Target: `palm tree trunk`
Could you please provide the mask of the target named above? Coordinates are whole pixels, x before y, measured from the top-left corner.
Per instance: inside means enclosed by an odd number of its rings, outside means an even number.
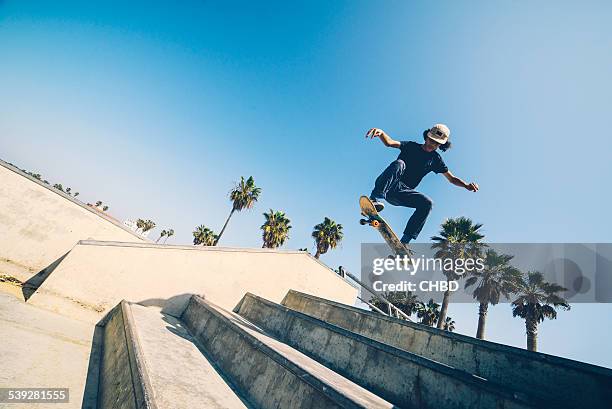
[[[485,328],[486,318],[488,310],[488,303],[480,303],[479,308],[479,315],[477,332],[476,337],[479,339],[484,339]]]
[[[448,291],[445,291],[440,311],[439,320],[438,318],[437,328],[442,329],[444,325],[444,322],[446,318],[448,306],[450,295],[450,290],[446,290]]]
[[[214,244],[216,246],[225,230],[228,224],[230,219],[235,211],[235,207],[232,207],[232,209],[230,213],[223,226],[223,227],[218,236],[217,239]]]
[[[527,345],[527,349],[530,351],[537,351],[537,321],[533,319],[526,319]]]

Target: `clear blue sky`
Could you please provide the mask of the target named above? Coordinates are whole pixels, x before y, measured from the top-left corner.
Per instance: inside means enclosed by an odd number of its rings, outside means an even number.
[[[436,202],[420,240],[428,240],[445,217],[464,215],[484,224],[487,240],[499,242],[609,242],[612,225],[609,212],[612,138],[608,121],[612,108],[612,52],[611,3],[555,1],[445,2],[342,1],[274,2],[174,2],[106,3],[0,1],[0,157],[81,192],[83,201],[103,200],[118,219],[144,217],[177,231],[172,243],[190,243],[193,227],[202,223],[218,231],[231,207],[226,194],[241,175],[252,175],[264,192],[254,210],[235,215],[221,243],[230,246],[261,246],[262,212],[271,208],[285,211],[294,225],[286,248],[314,247],[310,235],[312,227],[327,215],[344,225],[346,238],[340,248],[321,258],[329,265],[359,269],[360,243],[381,240],[374,231],[358,226],[358,195],[370,192],[375,177],[398,153],[362,136],[369,127],[381,127],[397,139],[420,140],[422,130],[438,121],[450,125],[455,147],[443,155],[453,173],[482,186],[476,195],[449,185],[441,176],[429,175],[419,187]],[[611,305],[579,305],[540,326],[540,351],[610,366]],[[492,308],[486,331],[490,340],[525,347],[524,322],[512,318],[508,304]],[[461,333],[475,334],[477,306],[452,305],[449,311]],[[409,213],[406,209],[388,208],[384,216],[400,231]]]

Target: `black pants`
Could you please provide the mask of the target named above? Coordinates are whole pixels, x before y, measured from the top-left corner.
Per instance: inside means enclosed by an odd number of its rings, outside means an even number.
[[[416,239],[422,229],[427,218],[432,208],[433,203],[431,199],[425,195],[405,185],[400,179],[405,169],[405,165],[404,161],[398,159],[390,164],[376,180],[374,188],[370,196],[373,200],[380,199],[384,199],[389,203],[396,206],[402,206],[416,209],[408,221],[404,230],[404,236],[412,239]]]

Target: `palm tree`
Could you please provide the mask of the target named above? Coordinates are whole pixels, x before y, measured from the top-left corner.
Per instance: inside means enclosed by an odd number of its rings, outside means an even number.
[[[145,225],[145,221],[144,220],[139,218],[138,220],[137,218],[136,225],[137,226],[136,233],[139,229],[143,229]]]
[[[195,231],[193,233],[194,238],[193,243],[195,245],[214,246],[218,238],[211,229],[208,228],[202,225],[196,227]]]
[[[60,191],[64,192],[64,190],[62,184],[54,184],[53,187]]]
[[[443,329],[450,332],[453,332],[455,328],[455,321],[450,317],[446,317]]]
[[[334,249],[343,238],[343,227],[327,217],[325,217],[323,222],[316,225],[312,233],[312,236],[315,240],[317,249],[314,258],[319,259],[320,255],[325,254],[330,249]]]
[[[144,223],[142,229],[142,233],[144,233],[155,228],[156,224],[154,221],[147,219],[149,220],[144,221]]]
[[[156,241],[157,244],[161,238],[166,236],[167,235],[167,231],[165,229],[161,231],[160,235]]]
[[[224,232],[231,218],[235,211],[241,211],[244,209],[248,209],[252,208],[258,199],[261,192],[261,188],[255,186],[254,180],[252,176],[250,176],[246,181],[242,176],[240,182],[229,192],[229,197],[232,202],[232,208],[229,215],[224,224],[218,236],[216,244]]]
[[[288,236],[289,229],[291,229],[290,221],[283,212],[270,209],[270,213],[263,213],[266,220],[264,224],[260,227],[263,232],[263,248],[276,248],[284,244]]]
[[[488,249],[485,254],[484,265],[484,269],[475,269],[470,272],[465,284],[466,289],[472,285],[477,284],[473,292],[473,296],[479,303],[479,313],[478,326],[476,336],[479,339],[484,339],[485,326],[488,309],[489,304],[494,305],[498,304],[501,297],[510,298],[510,294],[514,292],[516,288],[517,282],[520,278],[521,274],[519,270],[510,264],[513,256],[504,254],[499,254],[492,249]]]
[[[102,210],[105,211],[106,211],[110,208],[108,207],[110,206],[107,205],[103,206]]]
[[[95,205],[96,207],[100,207],[101,206],[103,202],[98,200]]]
[[[568,289],[554,283],[545,282],[542,274],[537,271],[530,271],[520,277],[517,283],[517,291],[518,297],[512,302],[513,314],[514,317],[518,316],[525,319],[527,339],[527,349],[531,351],[537,351],[537,330],[538,324],[547,318],[552,319],[556,319],[557,313],[555,309],[559,307],[565,310],[569,310],[570,306],[564,298],[557,294]]]
[[[481,240],[485,237],[479,231],[483,224],[475,224],[468,218],[464,217],[460,217],[455,219],[451,218],[442,223],[439,235],[430,238],[437,243],[432,245],[432,249],[436,249],[435,258],[456,260],[471,258],[476,258],[480,252],[482,247]],[[443,328],[447,313],[451,290],[446,290],[444,295],[440,312],[437,324],[437,328]],[[460,279],[463,275],[457,273],[453,270],[444,269],[443,272],[446,277],[447,281],[455,281]]]
[[[416,308],[417,317],[421,319],[420,323],[430,326],[434,325],[438,319],[440,313],[439,309],[440,305],[434,302],[431,298],[428,303],[419,302]]]
[[[396,291],[392,292],[388,292],[382,295],[385,299],[409,316],[417,312],[419,305],[421,304],[418,300],[417,296],[408,291],[403,292]],[[371,297],[369,303],[384,311],[388,308],[388,305],[384,302],[375,297]]]
[[[166,236],[164,240],[164,243],[166,243],[167,239],[172,236],[173,236],[175,232],[174,231],[173,229],[170,229],[166,231]]]

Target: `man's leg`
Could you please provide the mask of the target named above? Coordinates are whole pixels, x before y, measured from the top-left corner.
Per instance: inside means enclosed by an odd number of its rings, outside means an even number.
[[[375,186],[370,195],[370,199],[374,202],[380,203],[378,199],[386,199],[387,194],[392,188],[397,187],[399,180],[405,169],[405,162],[399,159],[392,162],[378,177],[375,182]]]
[[[416,209],[408,221],[405,228],[401,241],[407,243],[411,240],[416,239],[421,231],[428,216],[432,208],[433,203],[431,199],[425,195],[415,190],[400,186],[401,189],[390,191],[386,199],[390,203],[394,205],[408,207]]]

